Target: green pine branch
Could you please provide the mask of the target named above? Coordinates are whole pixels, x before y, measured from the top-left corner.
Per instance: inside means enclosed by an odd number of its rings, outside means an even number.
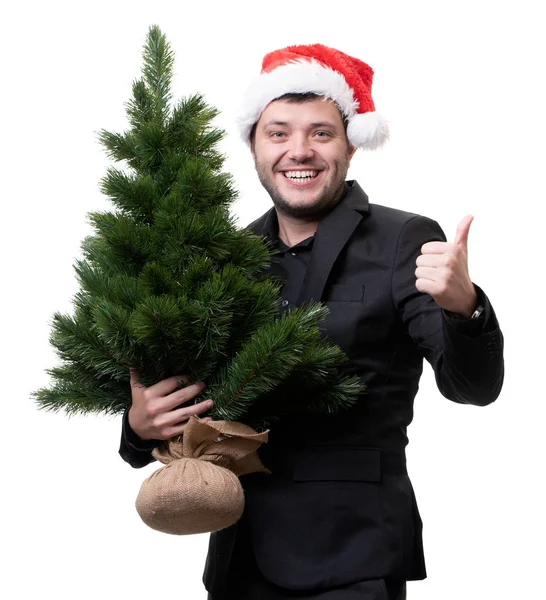
[[[74,263],[80,289],[74,298],[74,314],[53,316],[51,341],[62,363],[48,371],[53,383],[33,394],[41,408],[70,414],[92,412],[119,413],[130,403],[129,367],[138,367],[145,386],[170,376],[184,374],[207,383],[207,397],[215,398],[214,418],[245,419],[251,424],[265,424],[283,414],[330,412],[352,404],[363,388],[358,379],[340,374],[347,361],[338,346],[320,336],[318,325],[325,318],[326,308],[315,303],[279,317],[281,283],[266,275],[273,251],[266,241],[248,230],[238,229],[230,212],[237,195],[231,176],[221,171],[225,158],[216,148],[225,133],[212,125],[219,111],[207,105],[200,95],[191,96],[172,105],[171,90],[174,56],[158,26],[152,26],[144,46],[142,77],[132,85],[132,97],[126,105],[130,128],[122,133],[99,131],[99,140],[116,166],[110,166],[101,181],[101,190],[112,202],[115,210],[89,213],[93,234],[82,242],[83,257]]]
[[[164,120],[168,113],[171,96],[171,84],[174,61],[174,56],[166,39],[157,25],[150,27],[143,53],[143,75],[148,89],[152,93],[153,102],[154,116],[158,119]]]

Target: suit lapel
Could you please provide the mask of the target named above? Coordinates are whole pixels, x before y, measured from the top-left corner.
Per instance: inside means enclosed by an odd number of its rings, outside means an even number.
[[[330,273],[339,255],[348,242],[361,221],[369,212],[368,197],[356,181],[348,181],[346,185],[346,192],[340,202],[320,223],[315,236],[311,258],[298,300],[297,304],[321,300]],[[258,219],[248,226],[254,233],[265,236],[270,242],[276,239],[278,234],[278,222],[275,210],[273,207]],[[269,274],[280,277],[282,273],[275,272],[275,268],[271,269]]]
[[[369,208],[367,196],[356,182],[349,182],[350,187],[346,196],[320,224],[315,235],[311,259],[306,274],[297,304],[321,300],[329,276],[333,266],[339,255],[364,217],[361,213],[367,213]]]

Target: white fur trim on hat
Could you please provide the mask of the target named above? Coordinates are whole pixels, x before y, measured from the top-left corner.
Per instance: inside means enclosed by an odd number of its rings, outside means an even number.
[[[248,143],[250,133],[254,124],[259,120],[260,116],[269,103],[287,93],[306,93],[311,92],[335,101],[344,116],[349,119],[356,114],[359,104],[355,98],[353,92],[342,75],[333,69],[324,66],[317,61],[313,60],[297,60],[278,67],[270,72],[261,74],[250,87],[244,97],[243,102],[237,122],[243,139]]]

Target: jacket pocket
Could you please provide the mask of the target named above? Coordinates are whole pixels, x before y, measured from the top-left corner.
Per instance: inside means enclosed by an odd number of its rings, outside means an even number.
[[[298,452],[294,458],[293,481],[341,481],[364,482],[381,482],[381,448],[362,447],[322,447],[307,451]]]
[[[359,302],[363,301],[365,292],[365,285],[349,285],[337,284],[331,286],[326,297],[326,302]]]

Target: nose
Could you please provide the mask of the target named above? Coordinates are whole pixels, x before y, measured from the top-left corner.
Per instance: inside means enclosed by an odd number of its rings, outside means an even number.
[[[290,145],[287,153],[287,157],[296,162],[302,162],[314,156],[314,152],[311,142],[306,135],[297,134],[299,135],[292,135],[290,139]]]

